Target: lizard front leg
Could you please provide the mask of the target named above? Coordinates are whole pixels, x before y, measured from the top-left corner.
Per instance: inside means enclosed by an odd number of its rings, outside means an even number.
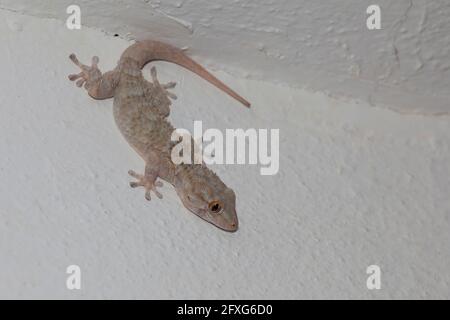
[[[147,171],[147,167],[144,175],[138,174],[135,171],[131,170],[128,171],[129,175],[137,179],[139,181],[131,182],[130,181],[130,186],[133,188],[141,187],[141,186],[145,188],[145,198],[149,201],[151,200],[151,196],[150,194],[152,190],[155,193],[158,198],[162,199],[162,194],[155,188],[163,186],[162,182],[155,180],[159,177],[158,176],[152,173],[148,174]]]
[[[114,95],[115,87],[117,86],[119,73],[116,71],[110,71],[102,74],[98,67],[99,58],[95,56],[92,58],[92,62],[90,67],[80,63],[75,54],[71,54],[69,57],[82,71],[78,74],[73,74],[69,75],[69,80],[73,81],[77,80],[76,85],[80,87],[84,86],[90,96],[95,99],[105,99],[112,98]]]
[[[156,181],[159,176],[160,167],[160,163],[156,154],[152,154],[147,157],[144,174],[137,174],[135,171],[131,170],[128,171],[129,175],[137,179],[138,180],[134,182],[130,182],[130,186],[133,188],[140,187],[145,187],[145,198],[150,201],[152,196],[150,194],[152,190],[157,197],[161,199],[163,195],[155,188],[163,186],[162,182]]]

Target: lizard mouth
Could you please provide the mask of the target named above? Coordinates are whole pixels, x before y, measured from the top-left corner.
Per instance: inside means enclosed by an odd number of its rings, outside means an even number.
[[[221,213],[220,215],[214,216],[205,209],[194,208],[183,196],[182,202],[186,208],[200,218],[220,229],[224,231],[231,232],[236,232],[238,229],[238,225],[239,225],[236,213],[235,211],[230,214],[225,212]]]
[[[237,216],[235,210],[231,213],[223,212],[223,213],[215,217],[211,217],[211,214],[208,212],[206,212],[206,216],[202,217],[204,219],[217,227],[222,230],[229,232],[236,232],[238,229],[238,221]]]
[[[218,227],[225,231],[230,232],[236,232],[238,229],[238,223],[236,219],[236,222],[232,222],[229,226],[225,228],[221,227]]]
[[[230,223],[226,222],[218,222],[209,220],[207,217],[198,216],[200,217],[211,224],[212,224],[216,227],[224,231],[232,233],[236,232],[238,229],[238,224],[237,220],[234,221]]]

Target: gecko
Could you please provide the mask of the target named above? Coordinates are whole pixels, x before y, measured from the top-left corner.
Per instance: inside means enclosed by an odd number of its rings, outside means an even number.
[[[85,89],[90,97],[101,100],[113,98],[113,113],[116,124],[126,141],[146,163],[144,171],[141,175],[130,169],[127,173],[137,180],[129,183],[132,188],[143,187],[145,191],[145,198],[151,201],[151,192],[161,199],[163,195],[156,189],[162,186],[162,179],[174,187],[183,205],[197,216],[225,231],[234,232],[238,230],[238,219],[236,211],[236,196],[234,191],[225,185],[219,177],[203,163],[199,164],[174,164],[171,159],[171,151],[176,142],[170,139],[175,129],[168,120],[172,101],[178,97],[168,90],[174,88],[176,84],[172,82],[163,85],[158,81],[156,67],[151,68],[152,83],[143,77],[142,69],[148,63],[159,60],[177,64],[198,75],[240,102],[250,108],[250,103],[185,54],[181,49],[159,41],[147,40],[134,43],[123,52],[114,70],[102,73],[98,67],[99,57],[93,56],[90,66],[82,64],[73,52],[68,58],[81,69],[81,73],[69,75],[69,80],[76,81],[76,85]]]

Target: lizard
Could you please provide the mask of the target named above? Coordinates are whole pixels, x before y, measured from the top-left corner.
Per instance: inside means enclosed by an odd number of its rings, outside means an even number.
[[[73,52],[68,58],[81,69],[81,73],[69,75],[69,80],[76,81],[76,85],[85,89],[90,97],[101,100],[113,98],[113,113],[116,124],[124,138],[145,162],[144,174],[139,174],[132,170],[127,173],[137,180],[129,183],[132,188],[141,187],[145,188],[145,198],[151,201],[151,192],[161,199],[163,195],[156,189],[162,185],[161,179],[173,185],[182,203],[187,209],[208,222],[225,231],[234,232],[238,230],[238,219],[236,211],[236,196],[234,191],[225,185],[219,177],[203,163],[199,164],[191,164],[183,163],[175,165],[171,159],[171,151],[175,144],[171,139],[174,128],[167,119],[170,113],[170,107],[176,96],[168,90],[175,87],[175,83],[162,84],[158,81],[156,67],[151,68],[152,82],[146,80],[141,70],[149,62],[159,60],[177,64],[193,72],[225,92],[249,108],[251,104],[235,92],[188,56],[180,49],[160,41],[147,40],[134,43],[123,52],[114,70],[102,73],[98,67],[99,57],[93,56],[90,66],[82,64]]]

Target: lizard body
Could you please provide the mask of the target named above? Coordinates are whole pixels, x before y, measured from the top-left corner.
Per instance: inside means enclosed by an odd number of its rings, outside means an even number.
[[[154,66],[151,71],[152,82],[147,81],[142,74],[142,68],[151,61],[160,60],[176,63],[194,72],[248,107],[249,103],[178,49],[164,43],[150,40],[135,43],[124,51],[115,69],[102,74],[97,66],[99,59],[94,56],[90,67],[80,63],[74,54],[70,55],[70,59],[81,68],[81,73],[68,76],[71,81],[77,80],[76,84],[80,87],[84,86],[90,96],[96,99],[114,98],[114,118],[119,129],[126,140],[145,162],[145,172],[139,175],[130,169],[129,174],[138,180],[130,183],[131,187],[145,187],[145,199],[151,200],[150,191],[154,192],[157,197],[162,198],[157,188],[163,185],[157,178],[163,179],[173,185],[182,202],[186,208],[201,218],[226,231],[236,231],[238,227],[238,220],[235,207],[235,193],[222,182],[220,178],[203,164],[185,164],[175,165],[171,159],[171,153],[174,143],[171,139],[174,128],[167,119],[170,112],[171,98],[176,100],[176,96],[167,90],[174,87],[175,83],[159,84]]]

